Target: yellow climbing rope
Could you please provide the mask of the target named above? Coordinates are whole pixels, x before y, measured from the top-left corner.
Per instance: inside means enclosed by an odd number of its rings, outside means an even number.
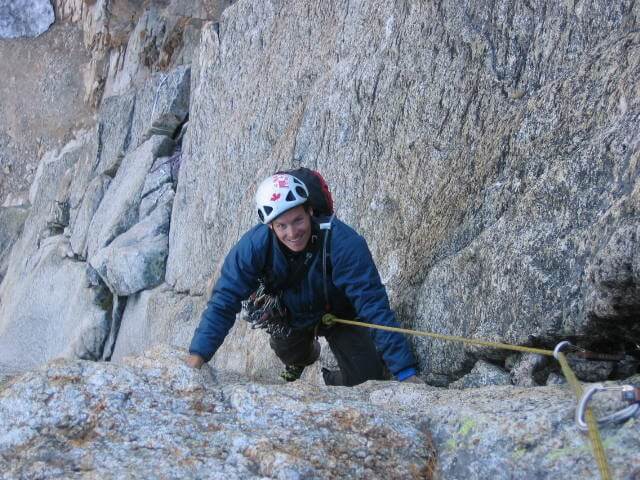
[[[449,341],[455,341],[474,345],[552,356],[558,360],[565,377],[572,387],[579,400],[582,395],[582,387],[569,365],[565,355],[556,347],[556,351],[501,343],[467,338],[459,336],[447,335],[388,326],[371,324],[352,320],[340,319],[331,314],[325,314],[322,319],[322,323],[329,326],[335,323],[357,326],[427,337]],[[599,468],[602,480],[611,480],[611,475],[596,420],[590,408],[588,408],[585,416],[588,427],[593,453]]]
[[[592,411],[589,407],[585,413],[585,418],[588,426],[588,430],[594,456],[598,464],[602,480],[607,480],[611,479],[611,475],[605,453],[597,423]],[[570,367],[565,355],[561,351],[557,351],[556,358],[560,364],[563,374],[572,387],[578,399],[582,398],[583,390],[581,384]]]
[[[434,338],[442,340],[455,341],[481,346],[497,348],[539,354],[544,355],[553,356],[554,352],[550,350],[501,343],[467,338],[458,336],[446,335],[429,332],[424,332],[401,328],[388,326],[371,324],[352,320],[340,319],[331,314],[325,314],[321,321],[326,325],[330,325],[334,323],[339,323],[370,328],[428,337]]]

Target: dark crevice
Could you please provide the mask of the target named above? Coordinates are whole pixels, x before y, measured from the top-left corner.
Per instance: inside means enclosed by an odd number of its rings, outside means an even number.
[[[114,299],[111,311],[109,334],[106,339],[103,347],[102,360],[107,361],[111,361],[117,340],[119,331],[124,313],[128,297],[115,296],[111,297]]]
[[[178,182],[182,158],[184,139],[187,131],[189,120],[189,114],[187,114],[184,120],[177,128],[173,138],[175,143],[173,152],[170,156],[169,162],[174,191],[176,191]]]

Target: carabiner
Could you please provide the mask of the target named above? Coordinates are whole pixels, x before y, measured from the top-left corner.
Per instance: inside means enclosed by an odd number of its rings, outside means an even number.
[[[630,385],[616,386],[605,386],[601,384],[594,384],[587,389],[580,400],[577,407],[575,417],[576,423],[579,429],[583,431],[588,431],[588,426],[584,418],[588,404],[595,393],[605,391],[620,391],[622,394],[622,400],[629,400],[636,397],[636,388]],[[632,417],[640,410],[640,402],[634,401],[634,403],[612,414],[603,417],[597,420],[599,425],[604,425],[610,423],[618,423],[623,422]]]

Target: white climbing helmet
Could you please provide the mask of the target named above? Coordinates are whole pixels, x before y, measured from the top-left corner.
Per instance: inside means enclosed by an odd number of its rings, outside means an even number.
[[[263,224],[267,224],[283,213],[293,208],[306,202],[309,195],[307,187],[303,182],[290,174],[280,173],[271,176],[265,179],[260,185],[257,190],[255,198],[259,218]]]

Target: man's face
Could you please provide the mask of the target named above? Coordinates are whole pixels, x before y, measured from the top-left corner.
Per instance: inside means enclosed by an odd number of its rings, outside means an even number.
[[[271,222],[270,227],[275,233],[277,237],[286,247],[295,252],[301,252],[306,248],[311,236],[311,217],[309,212],[301,205],[290,210],[284,213]]]

